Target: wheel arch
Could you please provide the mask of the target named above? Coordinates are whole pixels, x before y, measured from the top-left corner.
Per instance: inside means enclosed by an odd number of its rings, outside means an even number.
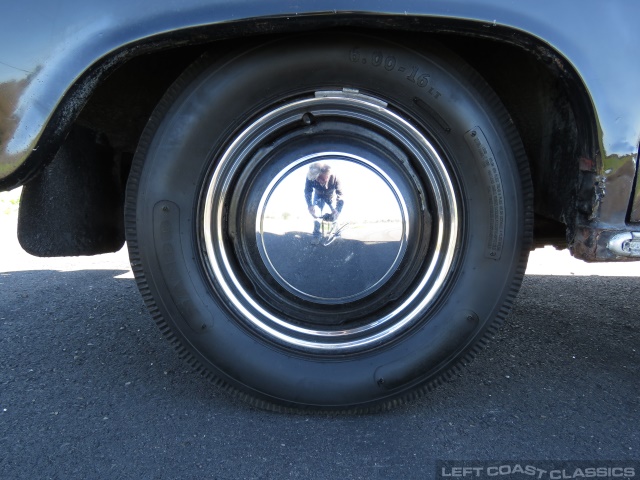
[[[581,159],[594,159],[597,155],[597,122],[587,88],[574,68],[560,53],[530,34],[504,27],[487,28],[482,22],[414,17],[344,15],[335,17],[306,17],[295,23],[281,19],[185,29],[159,35],[144,41],[125,45],[97,61],[71,86],[46,125],[39,148],[25,164],[17,181],[23,183],[40,172],[60,148],[71,130],[78,126],[89,130],[113,148],[113,162],[123,173],[112,180],[119,183],[126,175],[130,160],[146,122],[163,92],[188,64],[206,50],[248,47],[272,38],[311,30],[321,34],[330,29],[356,28],[361,31],[384,36],[394,35],[394,39],[419,45],[423,42],[437,41],[452,49],[481,73],[503,101],[521,135],[531,164],[536,202],[536,213],[552,220],[550,229],[540,233],[548,242],[566,245],[564,230],[559,222],[570,226],[580,210],[591,211],[592,189],[581,173]],[[92,158],[78,158],[71,161],[90,162]],[[35,222],[41,229],[47,227],[47,222]],[[55,162],[49,169],[55,173]],[[54,249],[47,255],[57,254]]]

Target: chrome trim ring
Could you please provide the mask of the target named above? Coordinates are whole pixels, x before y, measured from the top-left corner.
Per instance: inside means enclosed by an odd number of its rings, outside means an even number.
[[[322,353],[344,353],[369,348],[389,340],[407,329],[423,318],[439,295],[451,270],[458,240],[459,208],[452,179],[442,157],[423,133],[408,120],[379,100],[349,91],[349,96],[332,91],[289,102],[264,114],[239,133],[216,162],[214,170],[206,187],[206,193],[200,215],[203,252],[203,261],[209,272],[213,287],[237,319],[262,337],[291,348]],[[432,220],[428,258],[407,259],[424,264],[419,275],[390,309],[382,310],[380,315],[370,314],[365,320],[350,324],[349,319],[342,325],[325,327],[309,324],[284,314],[255,292],[251,283],[244,278],[247,273],[237,264],[234,243],[237,233],[230,225],[235,219],[228,219],[229,203],[236,190],[242,187],[245,172],[262,168],[262,164],[255,160],[257,152],[268,151],[273,139],[283,137],[295,127],[309,123],[310,119],[321,120],[330,118],[366,127],[383,135],[406,152],[410,160],[393,159],[394,164],[419,192],[416,210],[423,212],[429,210]],[[318,151],[293,159],[284,170],[309,161]],[[351,160],[372,164],[368,159],[361,158],[345,150],[338,154]],[[406,195],[398,191],[400,203],[404,205]],[[264,200],[269,190],[268,186],[259,196]],[[323,312],[321,304],[315,311],[321,317]],[[385,279],[375,290],[384,290]],[[407,232],[415,227],[407,222]]]

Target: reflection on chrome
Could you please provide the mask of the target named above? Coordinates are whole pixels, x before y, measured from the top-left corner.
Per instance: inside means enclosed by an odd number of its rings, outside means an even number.
[[[294,163],[274,178],[263,195],[258,211],[256,231],[260,253],[268,269],[284,288],[308,301],[337,304],[362,298],[383,285],[402,259],[406,246],[408,223],[405,203],[397,187],[386,174],[365,159],[344,153],[326,152],[305,157]]]

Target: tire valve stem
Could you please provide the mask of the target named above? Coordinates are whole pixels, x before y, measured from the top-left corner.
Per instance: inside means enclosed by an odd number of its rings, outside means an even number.
[[[311,125],[313,122],[313,115],[310,114],[310,113],[306,113],[302,116],[302,120],[305,125]]]

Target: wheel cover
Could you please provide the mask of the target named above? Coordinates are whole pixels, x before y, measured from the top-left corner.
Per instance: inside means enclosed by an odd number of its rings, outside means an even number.
[[[374,164],[363,158],[342,152],[319,152],[299,159],[280,172],[270,183],[262,196],[259,206],[256,225],[257,245],[266,268],[283,287],[293,293],[312,302],[328,304],[340,304],[360,299],[383,285],[392,274],[401,261],[407,246],[409,224],[406,205],[398,188],[390,178]],[[340,285],[339,289],[328,291],[326,283],[331,279],[326,278],[313,282],[300,280],[300,273],[295,263],[290,261],[288,255],[282,255],[280,241],[269,240],[269,233],[283,231],[277,215],[282,208],[287,194],[294,190],[290,185],[284,185],[286,181],[297,180],[306,165],[317,162],[333,165],[336,171],[349,170],[350,164],[365,168],[355,169],[359,175],[369,173],[373,174],[373,179],[367,178],[368,187],[377,183],[376,187],[388,188],[395,203],[391,207],[387,206],[384,216],[387,221],[392,221],[395,228],[387,229],[381,233],[393,239],[394,247],[383,259],[378,259],[374,278],[364,285],[354,282]],[[336,254],[335,249],[327,250],[313,248],[313,252],[318,256],[317,263],[323,266],[327,265]],[[343,259],[337,258],[337,262],[331,262],[328,272],[322,269],[313,274],[317,276],[323,273],[344,275],[349,273],[343,266],[335,264]],[[357,253],[349,249],[347,261]],[[322,227],[336,228],[328,221]],[[332,236],[330,242],[336,239]]]
[[[245,126],[219,157],[205,187],[199,212],[202,259],[214,289],[240,324],[249,328],[261,338],[291,348],[324,354],[354,352],[386,343],[426,318],[451,274],[459,233],[459,207],[453,182],[442,155],[414,123],[379,99],[346,89],[342,91],[323,91],[276,106]],[[384,214],[366,223],[363,211],[350,213],[355,232],[327,247],[306,247],[310,238],[300,231],[300,218],[290,219],[283,210],[283,198],[291,197],[291,203],[303,203],[302,186],[297,180],[313,162],[329,163],[337,173],[352,170],[351,184],[371,185],[381,195],[371,197],[372,209],[379,198],[384,205]],[[322,265],[331,281],[312,283],[302,278],[296,266],[310,264],[309,257],[340,258],[344,261]],[[377,269],[362,283],[347,281],[353,277],[350,263],[354,258],[362,265],[375,263]],[[389,223],[384,242],[367,241],[383,221]],[[282,253],[285,238],[306,246]],[[383,242],[384,254],[372,261],[367,253],[380,250]],[[339,245],[353,245],[341,258]],[[337,290],[326,286],[341,278]],[[347,215],[350,200],[348,194],[343,215]]]

